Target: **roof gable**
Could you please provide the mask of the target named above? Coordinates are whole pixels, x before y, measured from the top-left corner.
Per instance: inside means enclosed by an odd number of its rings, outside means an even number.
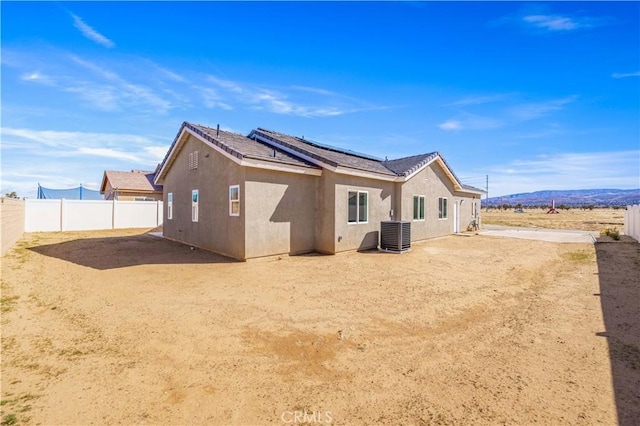
[[[162,192],[162,186],[154,184],[155,172],[153,171],[133,170],[129,172],[106,170],[104,173],[100,189],[100,193],[104,193],[108,182],[113,189],[118,188],[119,191],[150,192]]]
[[[439,156],[438,152],[429,153],[385,161],[384,165],[395,173],[400,176],[406,176],[410,175],[432,161]]]
[[[187,138],[184,134],[191,134],[237,163],[248,164],[247,160],[258,160],[253,165],[260,163],[273,163],[282,165],[285,172],[287,166],[299,167],[311,169],[318,169],[318,167],[300,158],[285,151],[256,140],[251,139],[241,134],[225,131],[187,122],[183,122],[180,129],[158,169],[156,182],[161,182]]]

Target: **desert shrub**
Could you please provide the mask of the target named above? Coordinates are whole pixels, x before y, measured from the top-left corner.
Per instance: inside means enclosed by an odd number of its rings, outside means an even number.
[[[618,228],[606,228],[600,232],[601,235],[605,235],[610,237],[614,239],[614,240],[618,240],[620,239],[620,235],[618,230],[616,229]]]
[[[15,415],[16,414],[7,414],[2,420],[2,421],[0,424],[3,426],[7,426],[14,425],[17,423],[17,419]]]

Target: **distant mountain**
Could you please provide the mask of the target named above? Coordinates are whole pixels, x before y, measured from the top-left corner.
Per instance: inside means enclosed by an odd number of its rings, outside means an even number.
[[[522,193],[489,198],[487,201],[482,200],[484,205],[494,206],[498,205],[507,204],[514,206],[518,204],[525,206],[550,206],[552,201],[555,200],[556,206],[563,204],[569,206],[584,206],[588,205],[599,206],[623,206],[635,204],[640,204],[640,188],[631,190],[609,189],[569,190],[547,190],[528,193]]]

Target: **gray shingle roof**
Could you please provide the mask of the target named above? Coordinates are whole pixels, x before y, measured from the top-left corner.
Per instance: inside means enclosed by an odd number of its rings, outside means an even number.
[[[268,145],[262,142],[251,139],[241,134],[215,129],[200,125],[187,122],[183,123],[161,164],[159,165],[158,170],[162,170],[179,138],[184,128],[186,128],[231,155],[239,159],[247,158],[297,166],[312,168],[318,168],[318,167],[296,156],[290,154],[280,149]]]
[[[340,166],[375,173],[392,176],[396,176],[398,174],[384,166],[383,162],[361,154],[335,148],[326,147],[316,143],[292,136],[260,128],[251,132],[269,140],[271,140],[292,150],[332,166],[336,167]]]
[[[261,128],[254,129],[247,137],[241,134],[219,130],[196,124],[184,122],[181,127],[163,161],[158,167],[158,171],[162,170],[185,127],[205,140],[239,159],[248,158],[317,169],[321,168],[310,161],[315,160],[326,165],[351,169],[368,172],[390,177],[407,177],[438,157],[443,162],[453,178],[465,190],[476,192],[481,190],[461,183],[444,159],[438,152],[434,152],[391,160],[381,160],[356,152],[328,146],[293,136]]]
[[[433,160],[439,155],[437,151],[431,153],[423,154],[386,161],[385,160],[384,165],[399,176],[407,176],[417,170],[424,165]]]
[[[268,145],[260,141],[254,140],[240,134],[214,129],[205,126],[189,123],[184,124],[190,129],[215,145],[240,159],[245,158],[249,158],[307,167],[316,168],[318,167],[296,156],[290,154],[280,149]]]
[[[427,164],[439,157],[445,165],[453,178],[460,186],[464,190],[475,192],[483,190],[467,185],[463,185],[439,152],[434,152],[407,157],[391,160],[379,160],[359,153],[319,144],[315,142],[261,128],[258,128],[251,133],[250,137],[255,134],[289,149],[334,167],[338,166],[391,176],[409,176]]]

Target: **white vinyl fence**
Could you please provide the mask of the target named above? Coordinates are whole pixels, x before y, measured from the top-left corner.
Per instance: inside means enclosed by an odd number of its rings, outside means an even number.
[[[630,236],[636,240],[640,242],[640,205],[634,205],[630,206],[627,206],[624,217],[624,234]]]
[[[57,200],[37,199],[25,201],[25,232],[60,231],[94,230],[128,228],[153,228],[162,224],[163,216],[163,201],[135,201],[71,200]]]

